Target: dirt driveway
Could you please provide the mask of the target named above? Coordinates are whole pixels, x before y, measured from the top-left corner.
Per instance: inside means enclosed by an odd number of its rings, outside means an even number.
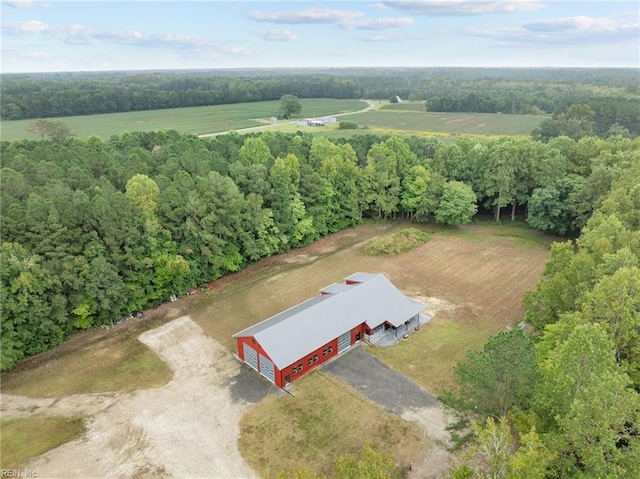
[[[28,398],[2,395],[3,417],[41,413],[50,415],[87,413],[87,432],[81,437],[34,459],[25,469],[36,472],[38,478],[195,478],[248,479],[257,477],[237,451],[240,418],[249,404],[246,399],[259,401],[270,391],[267,382],[259,380],[255,381],[221,345],[206,335],[190,318],[185,316],[142,334],[139,339],[156,352],[174,370],[174,380],[161,388],[122,393],[71,396],[60,400]]]

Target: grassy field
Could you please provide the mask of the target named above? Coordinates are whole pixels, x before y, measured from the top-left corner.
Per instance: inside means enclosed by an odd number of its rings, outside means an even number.
[[[277,115],[280,101],[267,101],[237,104],[121,113],[66,117],[59,119],[69,125],[73,134],[81,138],[85,138],[93,134],[106,139],[113,135],[118,135],[128,131],[154,131],[168,129],[173,129],[181,133],[189,133],[202,134],[257,126],[269,123],[269,118]],[[302,108],[301,117],[314,117],[361,110],[366,107],[365,103],[355,100],[316,99],[301,99]],[[0,136],[2,140],[31,139],[38,139],[38,136],[27,131],[33,120],[0,121]]]
[[[44,453],[80,436],[85,431],[83,420],[78,418],[48,417],[39,415],[28,418],[10,419],[1,421],[2,433],[0,437],[0,449],[2,453],[0,457],[0,467],[5,471],[19,469],[31,458]]]
[[[527,135],[547,117],[542,116],[511,114],[475,113],[445,113],[427,112],[423,109],[418,111],[386,109],[385,108],[348,116],[349,120],[372,129],[382,129],[390,133],[394,131],[410,131],[426,133],[447,134],[495,135]]]
[[[172,377],[172,373],[168,366],[143,344],[139,342],[133,334],[127,334],[124,329],[121,334],[113,335],[102,341],[79,348],[72,352],[47,361],[42,361],[35,367],[19,367],[2,374],[2,392],[35,397],[62,397],[75,394],[86,394],[157,387],[167,383]]]
[[[480,349],[488,336],[517,322],[523,313],[521,299],[524,292],[534,287],[540,277],[552,238],[518,227],[483,225],[469,225],[453,228],[409,225],[403,222],[393,223],[371,223],[338,233],[304,248],[264,260],[241,272],[219,281],[214,291],[187,298],[190,305],[179,314],[188,314],[210,335],[230,349],[235,349],[232,334],[315,295],[325,285],[339,281],[356,271],[382,272],[405,293],[422,299],[434,297],[452,304],[455,309],[441,313],[418,334],[392,348],[374,348],[374,354],[415,380],[431,393],[439,394],[453,383],[452,367],[465,356],[467,349]],[[407,252],[392,256],[369,256],[364,251],[365,245],[377,238],[402,229],[408,226],[418,227],[431,235],[430,241]]]
[[[262,260],[240,272],[218,280],[212,290],[184,298],[146,313],[144,321],[129,325],[125,323],[107,332],[88,331],[82,341],[73,337],[68,354],[52,351],[3,375],[2,392],[34,396],[59,397],[72,394],[153,387],[165,384],[171,377],[171,372],[156,356],[136,339],[142,331],[184,315],[190,316],[208,334],[230,350],[236,350],[232,334],[317,294],[320,288],[358,271],[383,273],[405,294],[425,302],[439,313],[418,332],[394,346],[369,348],[371,353],[436,395],[453,385],[453,368],[469,349],[480,349],[491,334],[514,325],[522,316],[521,297],[539,281],[553,238],[519,227],[476,224],[454,227],[409,224],[405,222],[371,222],[333,235],[304,248]],[[279,471],[313,463],[316,471],[330,471],[338,453],[334,441],[344,436],[338,444],[346,452],[355,453],[365,443],[387,435],[388,450],[398,462],[409,461],[415,452],[412,448],[413,427],[395,417],[383,415],[379,408],[340,382],[320,372],[296,381],[295,399],[287,397],[268,398],[243,420],[240,446],[250,464],[265,477],[272,477]],[[430,234],[430,241],[403,253],[383,256],[369,256],[364,251],[365,245],[410,226]],[[357,412],[358,427],[347,422],[356,416]],[[415,447],[424,449],[426,443],[417,442]],[[275,463],[275,458],[285,458],[285,463]],[[107,335],[90,341],[92,335]]]
[[[361,133],[404,135],[415,134],[446,137],[461,134],[486,136],[501,135],[523,135],[528,136],[534,128],[540,124],[546,117],[533,115],[481,113],[446,113],[427,112],[423,102],[407,102],[392,104],[387,101],[375,101],[375,108],[367,112],[350,114],[342,119],[355,122],[362,128],[354,130],[339,130],[336,125],[329,125],[322,127],[299,126],[290,124],[277,125],[271,128],[285,132],[292,133],[298,130],[335,138],[340,137],[349,137]]]
[[[282,472],[284,477],[292,477],[292,470],[304,468],[312,470],[319,476],[334,477],[333,464],[337,458],[348,453],[355,455],[366,445],[370,445],[395,459],[402,469],[416,460],[430,444],[418,427],[366,400],[363,396],[330,375],[319,372],[315,372],[296,382],[295,397],[269,396],[245,415],[241,423],[240,451],[254,470],[262,477],[268,478]]]

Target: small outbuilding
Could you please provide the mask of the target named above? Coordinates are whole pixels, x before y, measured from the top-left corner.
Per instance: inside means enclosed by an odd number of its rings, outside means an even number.
[[[371,339],[392,329],[397,337],[401,337],[407,331],[419,325],[425,305],[402,294],[384,275],[358,272],[346,278],[344,283],[335,283],[321,289],[319,295],[297,305],[233,335],[236,340],[238,357],[281,389],[364,339]]]

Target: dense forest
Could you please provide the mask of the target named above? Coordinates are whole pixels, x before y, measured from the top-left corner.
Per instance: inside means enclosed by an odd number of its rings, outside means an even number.
[[[544,114],[557,114],[574,104],[588,105],[594,112],[595,134],[606,137],[612,126],[625,129],[633,136],[640,135],[640,124],[638,74],[637,70],[583,69],[488,69],[416,68],[412,69],[344,69],[264,71],[247,70],[181,71],[119,73],[17,74],[3,75],[0,90],[3,99],[0,111],[0,118],[7,120],[43,118],[238,103],[279,99],[285,94],[292,94],[300,98],[353,98],[390,99],[399,96],[404,99],[424,101],[427,111]]]
[[[443,399],[474,420],[470,444],[450,473],[451,478],[491,477],[496,478],[613,478],[640,477],[640,162],[637,157],[630,165],[609,160],[606,169],[619,171],[604,182],[593,211],[577,240],[554,243],[542,280],[524,299],[526,324],[533,330],[528,335],[521,329],[500,332],[489,339],[482,350],[469,352],[466,359],[454,368],[459,388]],[[592,182],[604,172],[595,158],[587,181]]]
[[[206,139],[170,131],[153,133],[129,133],[104,141],[100,138],[2,142],[1,261],[2,265],[2,368],[9,367],[25,356],[52,348],[79,329],[108,324],[123,316],[163,302],[267,256],[310,243],[322,236],[357,224],[361,219],[401,217],[452,224],[468,223],[477,211],[492,211],[496,220],[525,213],[530,226],[557,235],[575,235],[590,224],[595,206],[600,211],[620,181],[637,181],[627,197],[614,198],[632,222],[639,207],[637,167],[640,162],[640,140],[615,136],[607,140],[586,136],[577,141],[563,136],[544,142],[523,138],[482,139],[461,137],[449,145],[433,138],[402,138],[359,135],[349,139],[331,140],[306,134],[263,133],[258,135],[229,134]],[[628,258],[637,256],[637,241],[628,243]],[[611,270],[625,259],[609,259]]]

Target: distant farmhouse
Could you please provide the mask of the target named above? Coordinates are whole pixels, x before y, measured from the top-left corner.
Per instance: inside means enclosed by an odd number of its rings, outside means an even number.
[[[379,338],[390,334],[399,339],[406,333],[415,329],[428,318],[421,313],[427,305],[404,296],[384,275],[358,272],[346,278],[344,283],[334,283],[320,290],[321,294],[233,335],[236,340],[239,359],[247,364],[281,389],[364,339],[374,342]]]
[[[314,126],[316,127],[321,126],[325,126],[331,124],[337,123],[337,117],[323,117],[321,118],[316,118],[299,120],[298,123],[299,126]]]

